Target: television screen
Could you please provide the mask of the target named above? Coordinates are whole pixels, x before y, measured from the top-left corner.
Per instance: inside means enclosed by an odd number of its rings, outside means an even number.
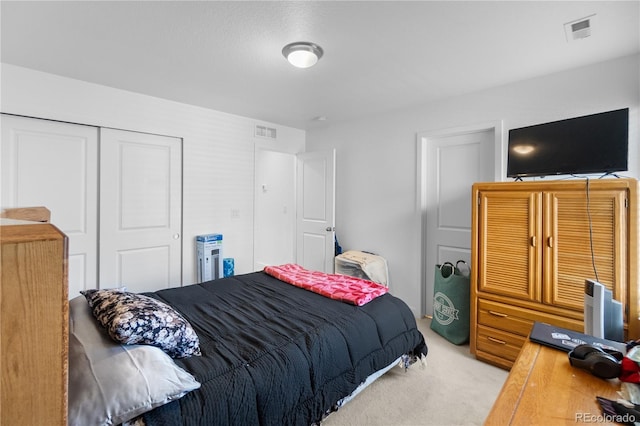
[[[628,170],[628,124],[629,108],[617,110],[547,123],[509,130],[507,177],[518,177],[589,173],[611,173]]]

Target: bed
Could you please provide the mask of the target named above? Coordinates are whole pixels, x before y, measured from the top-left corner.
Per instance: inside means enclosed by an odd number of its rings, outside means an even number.
[[[261,271],[197,284],[140,295],[176,311],[196,337],[197,347],[187,347],[189,353],[172,353],[161,346],[145,344],[123,344],[115,342],[108,329],[98,323],[95,304],[90,307],[91,295],[79,296],[70,301],[69,424],[117,424],[134,421],[147,425],[316,425],[349,398],[369,378],[393,365],[426,356],[427,347],[409,306],[389,293],[382,294],[359,306],[300,288]]]

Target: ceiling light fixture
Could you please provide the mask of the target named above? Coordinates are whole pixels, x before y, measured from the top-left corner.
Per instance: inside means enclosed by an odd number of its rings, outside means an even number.
[[[282,49],[282,53],[289,62],[296,67],[301,68],[307,68],[316,64],[323,54],[323,49],[316,44],[309,42],[295,42],[287,45]]]

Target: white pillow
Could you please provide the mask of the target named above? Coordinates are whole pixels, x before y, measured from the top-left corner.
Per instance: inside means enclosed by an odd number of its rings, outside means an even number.
[[[116,425],[132,419],[147,411],[181,397],[200,386],[193,376],[177,366],[173,360],[159,348],[147,345],[122,345],[113,341],[98,323],[92,314],[85,297],[79,296],[69,302],[70,327],[69,332],[69,380],[68,425]]]

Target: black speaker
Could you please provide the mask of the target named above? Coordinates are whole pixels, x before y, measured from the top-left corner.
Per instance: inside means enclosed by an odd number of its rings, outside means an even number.
[[[621,372],[621,361],[623,357],[623,353],[616,351],[606,351],[599,347],[587,344],[583,344],[576,347],[568,354],[570,363],[572,366],[584,369],[590,371],[594,376],[607,379],[617,378]]]

